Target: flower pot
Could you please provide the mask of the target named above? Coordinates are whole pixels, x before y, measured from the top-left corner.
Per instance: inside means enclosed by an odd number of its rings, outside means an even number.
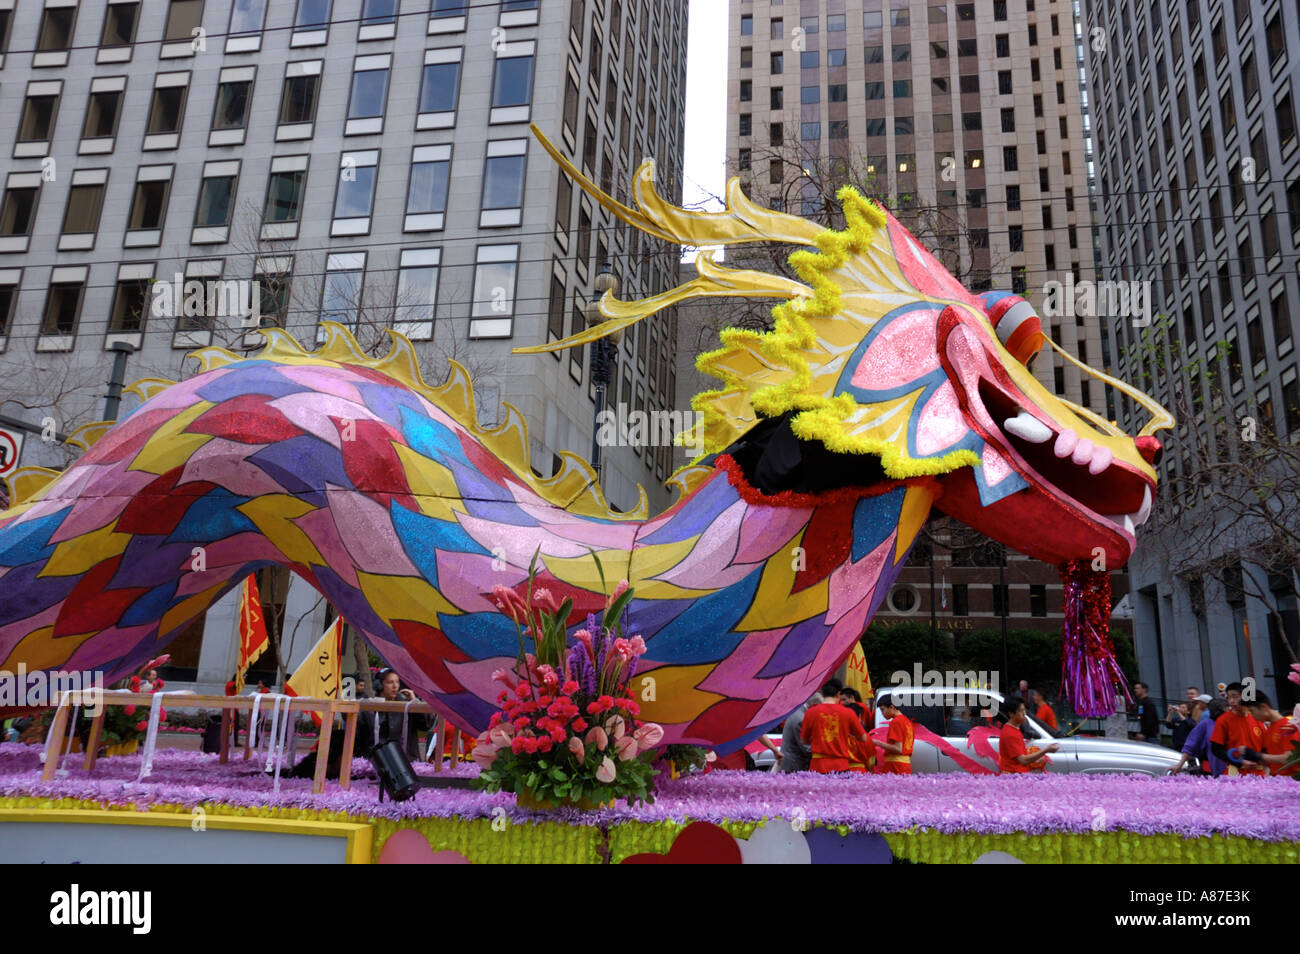
[[[139,739],[134,739],[129,741],[115,744],[107,745],[103,752],[103,756],[106,757],[117,755],[128,755],[135,754],[139,748]]]
[[[562,808],[578,808],[584,810],[594,810],[613,807],[615,800],[611,798],[604,802],[595,802],[586,798],[574,801],[566,800],[558,802],[547,799],[539,799],[531,791],[522,790],[516,794],[519,807],[537,811],[547,811]]]

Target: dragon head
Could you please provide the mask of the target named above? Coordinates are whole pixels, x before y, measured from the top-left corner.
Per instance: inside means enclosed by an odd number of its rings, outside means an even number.
[[[789,258],[800,282],[758,271],[720,266],[708,250],[697,257],[697,277],[671,291],[630,303],[604,296],[600,307],[607,320],[563,341],[520,351],[545,351],[594,340],[676,303],[696,297],[782,297],[771,332],[727,329],[719,350],[700,356],[699,368],[723,380],[723,388],[696,396],[693,403],[701,418],[695,440],[711,453],[731,447],[764,420],[780,419],[797,438],[847,462],[843,472],[861,479],[863,455],[869,455],[883,479],[937,478],[941,487],[938,508],[1009,547],[1054,564],[1098,556],[1099,547],[1112,567],[1124,563],[1135,547],[1135,530],[1152,512],[1160,444],[1153,433],[1175,423],[1167,411],[1135,389],[1083,364],[1047,339],[1031,303],[1013,294],[969,292],[888,212],[847,186],[839,191],[846,227],[838,231],[752,204],[732,179],[724,213],[693,212],[671,205],[654,192],[652,163],[644,162],[633,186],[639,211],[627,208],[601,192],[538,134],[549,151],[586,190],[619,217],[650,234],[694,246],[777,241],[805,246]],[[1028,368],[1043,346],[1150,410],[1152,420],[1134,437],[1087,409],[1051,394]]]

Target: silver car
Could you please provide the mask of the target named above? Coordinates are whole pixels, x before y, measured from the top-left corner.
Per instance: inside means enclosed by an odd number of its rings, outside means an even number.
[[[1162,776],[1180,760],[1180,752],[1150,743],[1094,737],[1055,735],[1031,717],[1027,717],[1021,728],[1028,746],[1044,747],[1055,743],[1061,748],[1051,756],[1047,771],[1062,773],[1124,773]],[[900,703],[901,711],[915,723],[941,735],[957,751],[990,769],[998,770],[997,762],[977,755],[973,746],[968,748],[967,732],[975,725],[990,725],[988,718],[981,716],[981,710],[988,710],[990,701],[1002,706],[1003,697],[997,692],[916,687],[888,688]],[[911,764],[914,773],[966,771],[959,764],[932,745],[916,739]],[[774,770],[774,760],[770,752],[764,750],[753,757],[759,769]],[[888,725],[888,720],[877,710],[876,726]],[[994,750],[998,750],[998,739],[995,734],[989,741]],[[782,737],[775,735],[768,738],[779,747]]]

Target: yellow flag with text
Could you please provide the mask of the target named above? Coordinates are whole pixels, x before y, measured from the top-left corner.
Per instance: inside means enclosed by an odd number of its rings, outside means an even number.
[[[336,617],[318,642],[286,683],[286,695],[335,700],[340,699],[341,673],[341,661],[344,623],[342,617]],[[318,727],[321,723],[320,713],[312,712],[311,717]]]
[[[873,698],[873,692],[864,651],[860,641],[855,645],[846,662],[846,675],[845,682],[847,687],[855,689],[864,701]]]

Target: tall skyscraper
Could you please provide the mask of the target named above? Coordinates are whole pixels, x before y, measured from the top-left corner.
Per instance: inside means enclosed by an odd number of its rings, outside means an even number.
[[[1063,309],[1059,288],[1095,279],[1095,253],[1089,197],[1089,127],[1082,78],[1082,39],[1075,8],[1052,0],[1000,0],[941,4],[922,0],[730,0],[728,158],[748,193],[765,204],[816,219],[824,216],[826,198],[841,181],[854,181],[893,206],[894,213],[973,292],[999,288],[1022,295],[1035,304],[1052,339],[1085,362],[1101,368],[1112,362],[1106,325],[1084,309]],[[911,563],[877,617],[881,622],[931,619],[930,559],[933,552],[940,627],[958,631],[998,626],[1005,611],[1010,628],[1059,628],[1063,593],[1055,569],[1010,553],[1003,576],[995,569],[1002,557],[976,540],[942,534],[934,547],[919,544]],[[1100,384],[1045,348],[1032,367],[1039,380],[1060,396],[1113,419],[1113,404]],[[1123,592],[1123,576],[1115,575],[1116,593]]]
[[[206,344],[248,350],[262,346],[230,285],[258,280],[260,323],[281,325],[307,346],[318,340],[318,321],[333,319],[351,328],[364,347],[386,351],[385,328],[397,328],[414,341],[427,376],[437,381],[450,357],[466,365],[477,385],[481,423],[503,421],[503,401],[518,406],[529,426],[533,469],[549,475],[563,449],[587,458],[592,444],[594,395],[587,348],[559,355],[511,356],[510,351],[577,332],[601,268],[611,268],[623,299],[653,294],[676,285],[677,252],[620,225],[573,186],[528,130],[532,122],[593,179],[624,199],[641,158],[655,157],[660,190],[681,197],[687,0],[500,0],[142,0],[11,0],[0,4],[0,129],[14,133],[0,182],[0,413],[37,428],[50,417],[61,434],[100,416],[115,341],[134,346],[125,378],[182,376],[184,354]],[[674,406],[672,313],[630,329],[621,344],[608,402],[649,410]],[[670,448],[612,447],[604,451],[604,484],[612,504],[628,509],[644,483],[653,507],[665,504]],[[223,683],[229,675],[233,601],[226,600],[195,629],[177,645],[176,658],[203,683]],[[304,652],[324,626],[324,609],[307,585],[282,579],[264,585],[273,609]],[[62,450],[31,436],[21,464],[62,465]]]
[[[1160,324],[1147,329],[1119,320],[1114,325],[1119,376],[1143,385],[1181,417],[1177,431],[1160,435],[1166,447],[1160,473],[1165,490],[1150,528],[1157,531],[1131,562],[1139,656],[1144,671],[1178,697],[1186,685],[1205,687],[1250,676],[1266,693],[1290,703],[1292,686],[1283,678],[1300,642],[1293,546],[1278,537],[1294,536],[1296,455],[1290,450],[1300,433],[1300,382],[1294,344],[1300,334],[1292,304],[1300,300],[1296,272],[1300,230],[1300,166],[1294,97],[1300,88],[1300,15],[1293,3],[1189,0],[1176,4],[1091,0],[1083,5],[1095,125],[1101,260],[1103,272],[1148,284]]]

